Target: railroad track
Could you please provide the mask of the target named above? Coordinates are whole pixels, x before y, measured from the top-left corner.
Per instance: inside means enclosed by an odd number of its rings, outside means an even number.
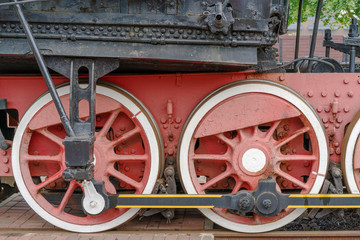
[[[76,240],[80,239],[103,240],[107,239],[128,240],[178,240],[214,240],[237,239],[249,239],[253,240],[260,239],[273,240],[302,239],[300,240],[309,239],[313,240],[322,239],[336,240],[347,239],[360,239],[360,232],[356,231],[287,231],[276,231],[258,234],[244,234],[227,231],[148,231],[109,231],[101,233],[90,234],[72,233],[64,231],[54,230],[50,231],[46,230],[36,230],[32,231],[19,229],[9,229],[5,230],[0,230],[0,240],[9,240],[16,239],[23,240],[27,239],[32,240],[60,240]]]

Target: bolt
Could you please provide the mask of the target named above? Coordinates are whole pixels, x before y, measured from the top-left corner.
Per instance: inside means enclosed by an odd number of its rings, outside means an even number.
[[[100,116],[96,116],[96,121],[99,122],[101,121],[101,117]]]
[[[321,94],[322,97],[326,97],[327,96],[327,92],[326,91],[322,91]]]
[[[120,131],[125,131],[126,127],[124,126],[120,126]]]
[[[334,144],[335,147],[338,147],[339,145],[338,141],[337,143],[336,141]]]
[[[288,186],[288,182],[285,180],[284,179],[281,183],[282,187],[286,188]]]
[[[0,153],[4,156],[7,155],[7,151],[3,151]]]
[[[269,209],[272,205],[272,203],[270,199],[264,199],[262,203],[264,207],[264,208]]]
[[[225,166],[221,166],[220,170],[221,168],[221,172],[222,170],[223,172],[227,169],[226,168]]]
[[[179,127],[179,125],[177,124],[173,126],[175,127],[173,128],[178,129]]]
[[[317,107],[317,110],[320,114],[323,110],[323,107],[322,106],[318,106],[320,107]]]
[[[329,112],[330,110],[330,106],[327,106],[324,108],[325,112]]]
[[[298,185],[294,183],[292,184],[294,188],[298,188]]]
[[[334,93],[335,98],[336,97],[340,97],[340,91],[336,90]]]
[[[163,126],[164,129],[167,129],[168,127],[167,123],[166,125],[165,123]]]
[[[91,208],[95,208],[97,206],[97,202],[95,201],[91,201],[89,205],[90,205]]]
[[[239,199],[239,201],[238,205],[241,210],[245,210],[249,209],[251,205],[251,201],[249,197],[243,197]]]
[[[344,84],[348,84],[349,82],[349,81],[346,77],[343,81]]]
[[[350,108],[347,106],[345,106],[343,110],[344,110],[345,114],[346,113],[350,111]]]
[[[334,148],[330,148],[329,151],[330,155],[333,155],[334,153]]]
[[[9,163],[9,158],[8,157],[4,157],[3,160],[3,161],[5,164]]]
[[[334,169],[333,172],[332,171],[334,177],[337,178],[341,177],[341,170],[339,169]]]
[[[292,171],[293,169],[294,168],[290,165],[288,165],[287,168],[288,171]]]
[[[340,155],[341,151],[342,150],[338,147],[337,149],[336,147],[336,151],[335,149],[336,154]]]
[[[351,97],[349,98],[353,97],[354,93],[351,91],[350,91],[347,93],[348,97]]]
[[[292,152],[295,153],[298,151],[294,148],[293,150],[292,148]]]
[[[358,84],[360,84],[360,77],[357,81]]]
[[[124,170],[127,172],[129,172],[130,168],[127,166],[125,166]]]
[[[313,91],[311,90],[307,93],[308,97],[313,97]]]
[[[339,123],[340,123],[344,120],[340,117],[337,117],[336,121]]]
[[[5,173],[9,173],[10,169],[10,168],[5,166],[3,170]]]
[[[310,162],[309,161],[305,161],[304,163],[304,167],[309,167],[310,166]]]
[[[327,123],[329,121],[328,117],[323,117],[322,119],[323,123]]]
[[[336,123],[335,126],[335,128],[340,128],[340,124]]]
[[[131,154],[135,154],[136,150],[135,149],[131,149]]]
[[[283,76],[279,76],[279,80],[282,81],[286,80],[285,79],[285,77]]]
[[[176,117],[175,120],[175,122],[179,124],[180,122],[181,124],[182,119],[180,117]]]
[[[160,120],[161,123],[164,124],[166,123],[167,119],[164,117],[163,116]]]
[[[324,127],[327,128],[329,127],[329,124],[325,123],[327,124],[324,124]]]
[[[170,155],[174,155],[174,149],[170,148],[168,151],[169,156]]]
[[[166,143],[164,143],[164,148],[167,148],[168,146],[168,144]]]
[[[174,175],[174,170],[170,167],[171,168],[167,168],[165,171],[165,175],[167,176],[171,176],[170,177]]]

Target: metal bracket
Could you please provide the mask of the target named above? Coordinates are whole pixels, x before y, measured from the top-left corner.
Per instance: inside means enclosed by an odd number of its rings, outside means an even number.
[[[116,69],[120,65],[117,59],[96,59],[74,58],[58,58],[52,57],[46,59],[48,67],[70,79],[70,124],[76,136],[68,136],[64,139],[63,143],[65,147],[65,163],[67,167],[63,173],[63,179],[66,181],[76,180],[80,182],[84,180],[89,180],[93,179],[93,169],[94,153],[93,153],[95,137],[95,122],[96,114],[95,107],[96,85],[96,81],[101,77]],[[88,74],[87,82],[81,84],[80,73],[81,68],[87,70]],[[88,112],[80,112],[80,104],[83,100],[87,106]]]

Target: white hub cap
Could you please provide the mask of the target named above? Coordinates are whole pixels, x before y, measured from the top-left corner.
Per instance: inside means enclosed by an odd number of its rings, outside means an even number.
[[[241,161],[244,168],[249,172],[255,173],[258,172],[264,168],[266,164],[266,157],[264,153],[264,152],[259,149],[255,148],[250,148],[252,149],[248,149],[243,155]]]

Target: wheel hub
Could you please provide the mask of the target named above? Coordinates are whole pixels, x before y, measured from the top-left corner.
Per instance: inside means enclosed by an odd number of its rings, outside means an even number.
[[[242,155],[240,159],[240,163],[246,171],[250,172],[251,173],[255,173],[259,172],[265,168],[267,160],[265,153],[261,150],[257,148],[251,148],[247,150],[246,150],[244,154]]]

